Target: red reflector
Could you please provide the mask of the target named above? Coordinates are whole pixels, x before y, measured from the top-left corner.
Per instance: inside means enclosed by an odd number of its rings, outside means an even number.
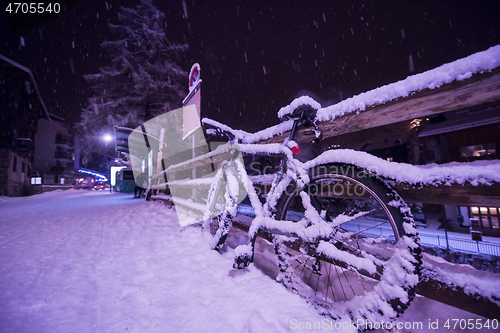
[[[298,146],[295,146],[291,147],[291,149],[292,153],[296,154],[300,154],[300,147]]]

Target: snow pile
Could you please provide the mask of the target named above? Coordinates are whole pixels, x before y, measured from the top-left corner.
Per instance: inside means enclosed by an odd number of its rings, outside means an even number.
[[[446,164],[430,164],[420,166],[387,161],[374,156],[367,153],[348,149],[328,150],[316,158],[303,164],[308,169],[318,165],[328,163],[340,163],[353,164],[383,177],[395,180],[399,182],[411,184],[435,185],[440,184],[450,185],[453,183],[462,184],[469,182],[475,186],[479,184],[485,184],[489,185],[493,182],[500,182],[500,160],[478,161],[464,163],[458,162],[453,162]],[[352,170],[347,167],[343,170],[339,170],[340,173],[351,174]]]
[[[0,266],[2,270],[0,277],[0,332],[69,332],[77,330],[83,332],[259,332],[319,331],[347,332],[350,327],[349,322],[336,322],[319,315],[315,309],[298,296],[289,292],[253,265],[244,270],[232,270],[234,251],[230,248],[223,255],[209,249],[209,235],[196,226],[180,228],[175,211],[160,204],[132,199],[132,195],[112,194],[102,191],[70,190],[52,192],[25,198],[0,198]],[[443,322],[450,318],[481,318],[474,315],[419,296],[411,304],[409,309],[397,321],[401,323],[420,321],[426,326],[429,320]],[[461,281],[466,281],[466,276],[472,276],[483,294],[498,295],[498,280],[483,278],[481,274],[464,265],[443,265],[441,275],[455,280],[456,275],[446,275],[447,267],[453,267],[453,274],[461,274]],[[256,265],[265,253],[259,250]],[[228,242],[237,242],[238,238],[231,237]],[[273,254],[273,247],[265,251]]]
[[[482,296],[499,305],[500,307],[500,274],[490,273],[479,271],[468,265],[460,264],[452,264],[441,258],[423,253],[423,264],[422,279],[425,281],[430,280],[438,282],[456,289],[457,288],[463,289],[465,293],[473,296],[476,295]]]
[[[244,270],[233,270],[234,251],[230,249],[223,255],[209,249],[209,235],[196,225],[181,228],[175,211],[159,203],[131,199],[133,195],[113,194],[102,191],[70,190],[23,198],[5,199],[0,202],[0,266],[2,270],[0,277],[0,332],[72,332],[76,329],[80,332],[287,332],[308,325],[330,323],[330,319],[320,316],[313,307],[264,274],[253,265]]]

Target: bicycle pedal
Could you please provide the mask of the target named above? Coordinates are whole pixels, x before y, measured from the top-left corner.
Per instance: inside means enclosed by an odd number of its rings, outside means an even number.
[[[243,253],[242,255],[236,256],[233,264],[233,268],[238,269],[242,269],[247,268],[252,261],[251,255],[246,253]]]

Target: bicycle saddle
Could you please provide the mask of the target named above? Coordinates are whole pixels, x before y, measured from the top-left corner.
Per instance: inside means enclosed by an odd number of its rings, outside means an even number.
[[[301,122],[306,126],[313,122],[316,116],[317,110],[310,105],[308,104],[303,104],[294,109],[295,110],[291,113],[287,114],[280,118],[281,121],[300,118]]]

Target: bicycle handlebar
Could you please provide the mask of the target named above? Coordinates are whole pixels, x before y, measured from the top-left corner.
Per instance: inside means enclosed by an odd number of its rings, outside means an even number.
[[[233,133],[218,126],[204,122],[203,124],[206,130],[206,133],[212,135],[220,136],[224,136],[228,138],[230,142],[231,141],[235,140],[236,136]]]

